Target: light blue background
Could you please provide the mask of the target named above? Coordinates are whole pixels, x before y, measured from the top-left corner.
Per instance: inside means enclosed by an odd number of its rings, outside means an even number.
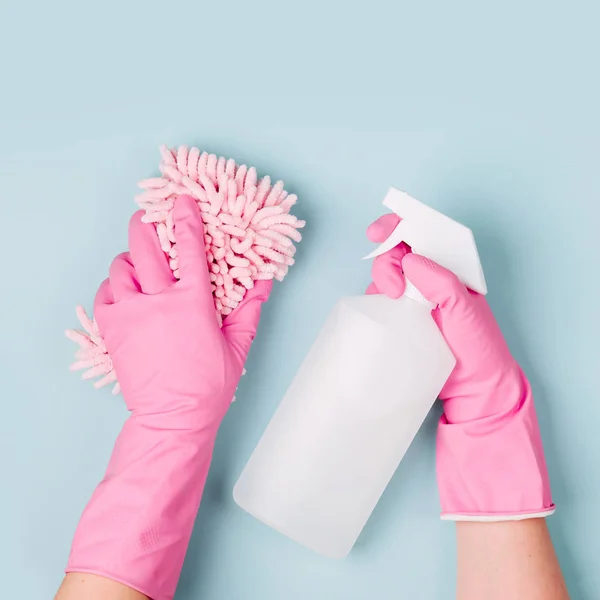
[[[599,282],[600,168],[598,2],[475,1],[255,2],[57,1],[1,0],[0,5],[0,190],[3,254],[0,305],[2,403],[0,469],[0,568],[4,598],[50,598],[59,584],[77,519],[102,473],[126,413],[120,399],[95,390],[66,370],[74,349],[61,331],[76,324],[73,305],[90,302],[114,255],[124,249],[136,180],[156,173],[159,143],[196,145],[256,165],[260,171],[282,179],[302,198],[297,212],[309,221],[296,266],[272,297],[236,403],[225,420],[178,594],[178,599],[267,600],[450,599],[454,594],[454,527],[440,522],[434,471],[435,415],[424,426],[350,557],[340,563],[316,556],[259,524],[232,503],[231,488],[332,304],[340,295],[361,292],[368,282],[368,265],[358,260],[370,247],[362,235],[391,183],[474,228],[491,291],[489,298],[511,346],[531,378],[537,399],[558,511],[550,524],[574,599],[600,598],[600,435],[600,407],[595,389],[599,368]]]

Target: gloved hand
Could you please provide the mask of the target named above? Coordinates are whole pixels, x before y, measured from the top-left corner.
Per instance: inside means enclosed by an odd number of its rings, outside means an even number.
[[[131,415],[118,438],[105,476],[86,508],[75,535],[67,572],[94,573],[118,581],[156,600],[169,600],[173,597],[205,483],[218,428],[232,400],[259,321],[261,306],[268,297],[272,282],[258,282],[220,328],[217,321],[205,254],[202,217],[194,200],[183,195],[176,200],[174,218],[179,254],[180,281],[176,281],[161,249],[154,225],[141,223],[142,211],[132,216],[129,229],[130,252],[118,256],[111,265],[109,278],[101,285],[96,298],[94,312]]]
[[[372,272],[373,282],[366,293],[382,293],[397,299],[403,294],[405,275],[427,299],[438,306],[431,314],[457,360],[456,366],[440,394],[444,409],[438,431],[437,444],[437,472],[443,518],[448,520],[489,521],[512,520],[546,516],[554,512],[548,474],[530,385],[518,364],[512,356],[484,296],[468,290],[453,273],[424,257],[412,254],[406,245],[402,244],[374,260]],[[369,227],[367,234],[371,241],[380,243],[387,239],[399,222],[397,215],[391,214],[380,218]]]

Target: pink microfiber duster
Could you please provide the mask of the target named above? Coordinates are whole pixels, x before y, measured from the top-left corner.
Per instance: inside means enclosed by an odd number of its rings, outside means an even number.
[[[143,180],[138,185],[145,191],[136,197],[136,202],[146,212],[142,220],[155,224],[162,249],[168,257],[173,274],[178,277],[177,246],[173,223],[173,206],[178,195],[186,194],[196,199],[205,225],[205,245],[217,318],[219,322],[234,310],[257,280],[277,279],[281,281],[294,261],[295,243],[302,239],[299,230],[306,224],[289,213],[298,198],[284,191],[281,180],[272,185],[269,176],[258,179],[256,170],[245,165],[236,165],[235,161],[183,146],[173,150],[163,145],[161,149],[160,177]],[[113,394],[120,392],[113,366],[95,321],[89,318],[82,307],[77,307],[77,315],[84,330],[67,330],[67,337],[81,346],[70,369],[77,370],[85,369],[83,379],[102,377],[93,384],[98,388],[114,382]]]

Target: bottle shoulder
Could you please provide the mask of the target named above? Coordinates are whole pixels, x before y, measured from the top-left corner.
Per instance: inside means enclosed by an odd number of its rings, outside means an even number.
[[[383,295],[364,295],[341,298],[336,305],[336,309],[346,311],[356,312],[357,314],[390,327],[399,326],[403,328],[414,325],[427,327],[432,326],[437,328],[432,318],[430,308],[408,297],[402,297],[398,299],[392,299]]]

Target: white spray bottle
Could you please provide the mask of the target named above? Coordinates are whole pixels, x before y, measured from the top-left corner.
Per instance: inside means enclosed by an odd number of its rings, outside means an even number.
[[[238,505],[260,520],[294,540],[327,557],[342,558],[348,554],[455,365],[455,359],[431,316],[432,305],[408,281],[405,294],[397,301],[381,296],[344,297],[336,304],[259,442],[234,489],[234,498]],[[404,240],[415,253],[424,255],[451,270],[471,289],[485,294],[487,290],[476,246],[471,230],[392,187],[383,204],[403,218],[387,240],[366,259],[382,254]]]

